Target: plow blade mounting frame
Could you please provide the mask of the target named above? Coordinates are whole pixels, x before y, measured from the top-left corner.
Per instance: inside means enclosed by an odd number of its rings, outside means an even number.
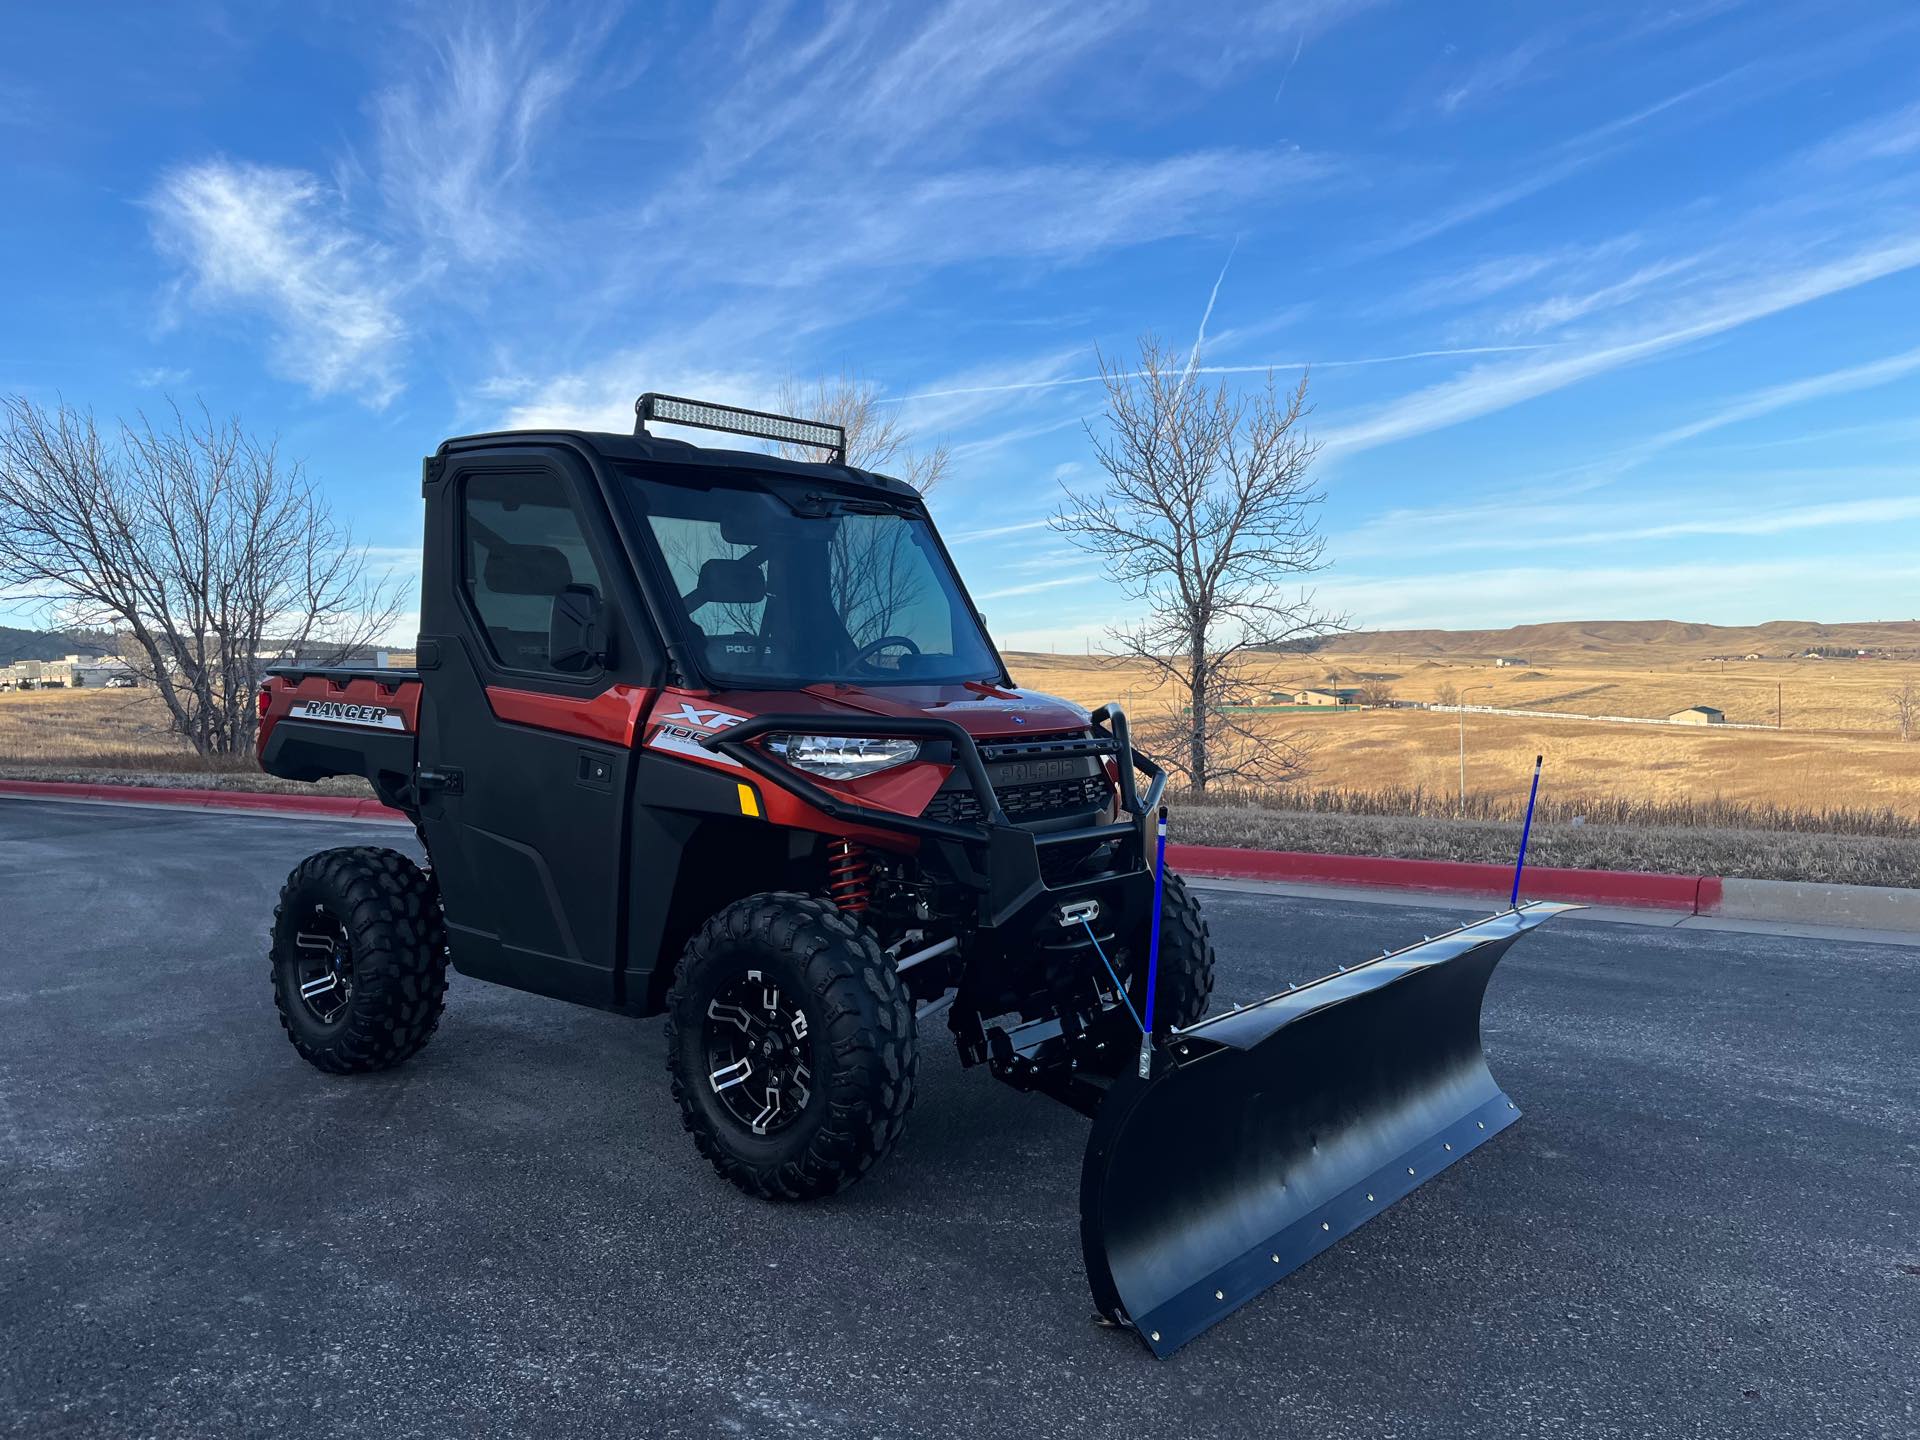
[[[1481,1044],[1480,1007],[1495,964],[1520,935],[1573,906],[1535,901],[1198,1023],[1156,1048],[1151,1077],[1119,1077],[1100,1105],[1083,1164],[1081,1202],[1082,1249],[1096,1305],[1108,1319],[1130,1326],[1163,1358],[1510,1125],[1520,1114],[1488,1070]]]

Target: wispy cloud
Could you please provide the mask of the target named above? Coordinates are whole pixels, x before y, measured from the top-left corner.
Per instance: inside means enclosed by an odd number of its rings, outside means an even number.
[[[1554,293],[1510,311],[1498,319],[1494,326],[1500,333],[1514,335],[1537,335],[1558,330],[1575,322],[1622,307],[1639,298],[1657,286],[1701,267],[1706,257],[1696,253],[1648,263],[1623,276],[1584,289]]]
[[[711,401],[763,409],[772,406],[778,393],[779,378],[763,373],[712,369],[689,359],[687,353],[636,347],[610,355],[587,367],[536,379],[497,377],[487,386],[489,398],[506,402],[493,424],[503,429],[577,429],[618,433],[632,430],[636,397],[646,390],[697,396]],[[683,433],[668,428],[661,433]]]
[[[1571,37],[1571,28],[1561,25],[1542,31],[1505,50],[1475,62],[1468,71],[1443,89],[1436,102],[1436,107],[1443,115],[1450,116],[1499,96],[1538,76],[1542,59],[1565,45]]]
[[[612,12],[570,31],[547,15],[521,10],[508,18],[470,17],[454,31],[431,37],[431,62],[409,64],[415,75],[379,94],[373,102],[380,189],[390,211],[435,245],[466,261],[494,261],[520,247],[529,206],[519,184],[525,178],[538,132],[552,123],[561,100],[579,80],[588,54],[609,28]],[[562,43],[548,49],[556,33]]]
[[[1766,538],[1837,529],[1857,530],[1920,520],[1920,495],[1906,493],[1809,502],[1716,501],[1707,497],[1704,484],[1676,477],[1663,487],[1666,494],[1689,494],[1687,518],[1623,524],[1624,513],[1658,513],[1651,500],[1585,504],[1558,499],[1396,511],[1338,539],[1336,550],[1348,562],[1403,555],[1486,554],[1489,534],[1525,533],[1529,549],[1539,551],[1646,546],[1712,537]],[[1828,469],[1816,477],[1835,487],[1920,481],[1920,467],[1862,472]],[[1781,481],[1779,472],[1746,477],[1750,486]]]
[[[1331,579],[1318,586],[1317,600],[1350,614],[1358,625],[1369,629],[1423,627],[1475,628],[1598,618],[1702,618],[1702,568],[1696,559],[1647,565],[1523,566],[1368,579]],[[1720,623],[1756,623],[1791,617],[1792,598],[1818,587],[1828,612],[1886,618],[1891,595],[1920,583],[1920,564],[1907,552],[1864,553],[1854,548],[1838,554],[1815,554],[1780,560],[1718,563],[1713,566],[1711,618]]]
[[[1020,111],[1036,91],[1092,51],[1139,22],[1135,6],[1123,4],[1085,6],[1024,0],[949,0],[899,11],[880,6],[836,6],[820,22],[761,29],[767,41],[748,72],[718,96],[707,122],[702,171],[708,180],[737,170],[760,155],[798,143],[813,152],[822,134],[834,134],[836,160],[881,164],[908,148],[950,153],[967,137]]]
[[[1811,400],[1849,393],[1885,384],[1920,370],[1920,347],[1896,355],[1757,390],[1688,423],[1654,434],[1646,443],[1648,449],[1662,449],[1722,428]]]
[[[1052,524],[1051,519],[1045,517],[1021,522],[959,531],[948,538],[956,542],[974,542],[1005,537],[1016,534],[1046,529]]]
[[[133,377],[135,385],[144,389],[168,389],[184,385],[190,378],[190,371],[184,368],[157,366],[138,370]]]
[[[400,390],[399,349],[407,331],[396,308],[400,290],[388,252],[338,219],[338,196],[310,173],[216,160],[168,171],[148,200],[158,243],[186,269],[189,297],[210,308],[264,313],[273,329],[269,350],[276,370],[321,394],[348,393],[382,407]]]
[[[1188,373],[1202,375],[1254,375],[1277,371],[1377,366],[1440,358],[1458,358],[1499,354],[1534,353],[1554,348],[1546,344],[1515,344],[1447,348],[1373,357],[1308,360],[1288,359],[1244,365],[1207,365],[1192,367]],[[949,397],[1048,390],[1061,387],[1100,384],[1106,378],[1099,373],[933,389],[883,399],[880,403],[899,404]],[[1145,372],[1116,371],[1115,379],[1145,378]]]
[[[1702,299],[1693,300],[1658,321],[1600,342],[1559,349],[1538,359],[1477,367],[1458,377],[1413,393],[1364,419],[1322,433],[1325,454],[1352,453],[1478,418],[1812,301],[1920,265],[1920,239],[1904,237],[1876,243],[1830,259],[1803,262],[1798,269],[1763,270]]]
[[[955,117],[1003,114],[1022,108],[1039,87],[1136,18],[1135,6],[1124,4],[1037,3],[1033,0],[952,0],[928,12],[918,31],[862,76],[862,83],[841,94],[838,106],[849,126],[876,137],[885,155],[917,146]]]
[[[408,332],[401,300],[426,290],[450,267],[498,260],[517,250],[532,208],[523,193],[535,140],[581,75],[586,57],[608,28],[611,12],[568,29],[543,12],[515,9],[495,15],[474,14],[453,31],[422,30],[429,58],[410,57],[411,78],[378,94],[372,102],[375,205],[361,195],[357,221],[351,201],[366,171],[343,156],[331,185],[308,171],[216,158],[177,167],[162,176],[149,200],[158,245],[185,267],[189,297],[209,308],[261,314],[272,326],[270,350],[275,370],[321,394],[349,393],[378,408],[401,390],[400,343]]]
[[[1803,162],[1812,168],[1824,170],[1842,170],[1885,160],[1898,160],[1920,153],[1920,100],[1840,131],[1809,148],[1802,156]]]
[[[838,281],[851,299],[883,269],[927,274],[950,266],[1007,260],[1076,261],[1114,248],[1137,246],[1201,231],[1243,207],[1273,207],[1333,174],[1329,161],[1292,150],[1202,149],[1149,159],[1077,158],[1067,162],[889,173],[850,167],[842,172],[763,179],[754,185],[714,186],[684,177],[637,218],[630,238],[650,244],[655,263],[670,263],[682,283],[698,280],[757,288],[814,289]],[[777,234],[782,243],[770,254],[765,237]]]
[[[1069,586],[1096,583],[1101,579],[1099,571],[1088,571],[1040,581],[1005,587],[986,592],[976,597],[981,600],[994,600],[1044,592]]]
[[[1718,87],[1740,73],[1738,69],[1690,87],[1568,139],[1552,149],[1546,160],[1531,172],[1441,208],[1437,212],[1378,237],[1358,250],[1358,258],[1373,259],[1422,244],[1447,232],[1507,208],[1553,186],[1615,154],[1621,137],[1657,116]]]

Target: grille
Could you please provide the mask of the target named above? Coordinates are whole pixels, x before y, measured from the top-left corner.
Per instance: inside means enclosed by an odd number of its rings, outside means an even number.
[[[1001,787],[996,792],[1003,810],[1012,821],[1045,819],[1103,808],[1111,799],[1111,789],[1103,774],[1071,779]],[[958,789],[937,793],[922,814],[924,818],[953,823],[981,823],[985,818],[982,806],[970,789]]]
[[[1115,841],[1100,841],[1088,843],[1062,843],[1039,847],[1040,866],[1043,884],[1052,889],[1083,877],[1079,873],[1083,867],[1096,871],[1111,868]],[[1087,863],[1097,855],[1099,863],[1091,865]]]

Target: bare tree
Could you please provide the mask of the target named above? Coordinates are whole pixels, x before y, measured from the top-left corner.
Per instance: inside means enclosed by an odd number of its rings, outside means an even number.
[[[1920,686],[1910,674],[1904,678],[1900,687],[1891,693],[1898,730],[1902,741],[1912,741],[1920,731]]]
[[[1321,497],[1308,478],[1318,447],[1302,433],[1308,382],[1281,392],[1271,375],[1248,395],[1197,385],[1180,355],[1148,336],[1134,365],[1099,361],[1107,396],[1106,432],[1088,431],[1108,481],[1100,492],[1070,490],[1052,524],[1108,564],[1109,575],[1146,610],[1143,619],[1108,632],[1125,656],[1145,662],[1173,685],[1180,700],[1173,713],[1141,731],[1144,741],[1196,792],[1215,782],[1270,784],[1302,774],[1304,753],[1298,737],[1260,733],[1243,708],[1256,692],[1255,658],[1264,650],[1328,633],[1341,623],[1314,605],[1311,594],[1284,589],[1290,580],[1323,568],[1316,509]]]
[[[91,415],[62,403],[50,409],[18,396],[0,399],[0,588],[56,607],[77,623],[111,627],[126,637],[116,647],[167,705],[174,730],[204,756],[234,755],[251,748],[256,728],[255,694],[264,665],[287,659],[327,661],[384,634],[398,615],[398,589],[371,572],[366,553],[334,517],[297,462],[284,462],[274,444],[246,434],[237,421],[172,413],[171,424],[121,423],[108,440]]]
[[[917,450],[897,410],[883,404],[878,387],[844,372],[839,377],[818,379],[810,386],[792,377],[782,384],[778,408],[785,413],[841,426],[846,434],[848,464],[901,478],[924,494],[933,490],[946,475],[950,459],[949,447],[943,443],[925,451]],[[829,458],[826,450],[783,442],[776,444],[776,452],[791,460],[820,462]]]
[[[937,486],[947,473],[950,455],[945,443],[920,452],[897,411],[882,404],[878,387],[844,372],[836,378],[819,378],[810,386],[790,377],[782,386],[778,406],[784,412],[841,426],[846,432],[848,464],[901,478],[925,495]],[[831,559],[832,594],[854,643],[864,645],[893,633],[894,621],[922,599],[925,568],[909,552],[913,539],[898,522],[872,522],[852,515],[843,520],[835,537]],[[780,442],[775,450],[787,458],[805,461],[826,461],[827,451]]]
[[[1453,706],[1459,703],[1459,693],[1457,688],[1451,681],[1443,681],[1437,686],[1435,694],[1435,703],[1442,706]]]
[[[1393,689],[1387,681],[1375,679],[1364,682],[1358,689],[1358,698],[1361,704],[1368,707],[1383,708],[1391,707],[1393,699]]]
[[[896,632],[903,616],[927,596],[927,562],[916,553],[912,532],[895,517],[850,515],[843,517],[834,538],[830,558],[830,585],[835,605],[854,644],[864,646]]]

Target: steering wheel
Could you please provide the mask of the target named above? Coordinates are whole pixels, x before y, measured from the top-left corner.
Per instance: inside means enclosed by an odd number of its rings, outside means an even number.
[[[879,638],[859,648],[852,660],[853,665],[865,664],[869,656],[880,650],[892,646],[902,646],[912,655],[917,656],[922,652],[917,643],[909,637],[898,635],[887,635]]]

